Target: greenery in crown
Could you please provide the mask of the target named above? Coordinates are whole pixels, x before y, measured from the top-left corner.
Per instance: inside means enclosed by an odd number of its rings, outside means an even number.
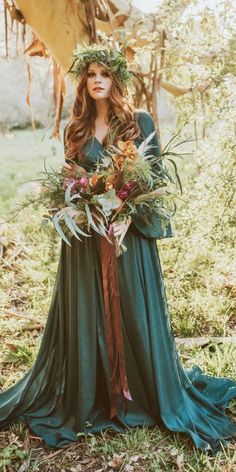
[[[127,64],[127,60],[124,53],[122,49],[116,48],[102,43],[98,44],[94,44],[89,46],[82,46],[78,44],[76,48],[73,52],[73,62],[71,67],[68,72],[69,73],[74,74],[76,79],[79,78],[81,73],[86,66],[91,63],[96,62],[103,64],[111,69],[116,76],[118,80],[122,86],[127,86],[132,85],[132,80],[133,74],[128,69]]]

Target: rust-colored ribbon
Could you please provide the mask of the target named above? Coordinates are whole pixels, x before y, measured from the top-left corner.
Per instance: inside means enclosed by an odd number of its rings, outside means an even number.
[[[110,224],[108,235],[111,242],[108,241],[105,237],[101,237],[101,250],[102,272],[103,288],[105,312],[106,324],[106,339],[108,350],[110,369],[111,406],[110,409],[110,419],[116,415],[116,400],[121,394],[124,397],[125,411],[127,411],[127,407],[126,400],[132,400],[131,394],[130,394],[126,372],[125,363],[124,346],[122,330],[122,322],[120,304],[116,250],[115,238],[112,226]]]

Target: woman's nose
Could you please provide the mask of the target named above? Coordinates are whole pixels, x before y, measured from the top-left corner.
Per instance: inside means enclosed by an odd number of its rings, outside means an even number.
[[[98,74],[95,78],[96,83],[98,80],[100,83],[101,79],[101,76],[99,75]]]

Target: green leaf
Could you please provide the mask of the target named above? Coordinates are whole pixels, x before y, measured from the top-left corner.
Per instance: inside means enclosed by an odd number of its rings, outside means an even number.
[[[84,232],[82,229],[78,227],[74,221],[73,219],[73,222],[76,227],[76,231],[80,234],[87,237],[91,237],[93,235]]]
[[[95,217],[98,221],[98,226],[97,224],[99,231],[100,229],[100,234],[101,234],[107,238],[109,241],[109,238],[107,236],[107,231],[106,227],[104,223],[104,220],[101,218],[95,213],[93,213],[94,219]]]
[[[97,196],[97,200],[100,204],[102,207],[103,212],[108,216],[111,214],[112,209],[115,209],[119,207],[120,206],[120,202],[116,196],[115,191],[115,189],[112,189],[107,192]]]
[[[60,225],[56,216],[55,214],[52,218],[52,221],[54,225],[56,230],[61,238],[70,246],[71,246],[70,242],[69,241],[66,237]]]
[[[78,198],[82,198],[80,192],[75,193],[77,194],[73,194],[72,198],[71,196],[71,201],[74,199]]]
[[[77,234],[77,230],[74,225],[73,223],[75,222],[73,220],[69,215],[65,214],[64,219],[65,222],[68,227],[73,235],[80,241],[82,241]]]
[[[183,193],[182,186],[180,178],[178,174],[178,171],[176,163],[171,159],[168,159],[168,162],[169,160],[172,164],[174,168],[175,172],[176,178],[178,182],[181,194],[182,195]]]
[[[72,184],[69,184],[65,192],[65,201],[67,205],[70,203],[71,199],[71,190],[74,185],[74,183],[70,183]]]
[[[93,226],[92,227],[97,233],[101,234],[101,232],[95,223],[92,217],[92,215],[88,204],[85,204],[85,209],[88,220],[89,226]]]

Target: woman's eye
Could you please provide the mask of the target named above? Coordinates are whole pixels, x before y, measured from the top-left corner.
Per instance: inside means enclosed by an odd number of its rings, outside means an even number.
[[[103,75],[105,77],[109,77],[110,76],[109,72],[105,72],[105,71],[100,74]],[[96,73],[90,72],[88,73],[88,77],[93,77],[95,74]]]

